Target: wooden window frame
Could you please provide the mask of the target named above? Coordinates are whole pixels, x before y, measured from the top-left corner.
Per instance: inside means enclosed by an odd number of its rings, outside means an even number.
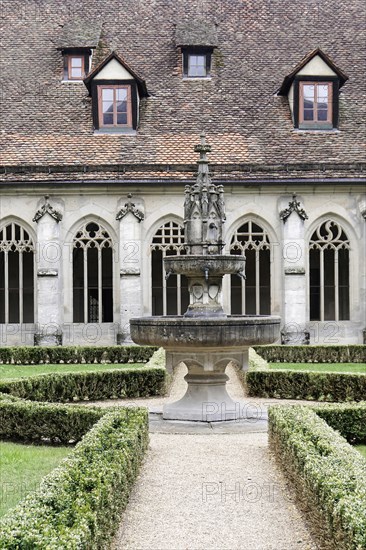
[[[113,85],[104,84],[102,85],[97,85],[98,109],[98,120],[100,129],[105,128],[133,128],[132,113],[131,86],[126,84],[120,85],[115,84]],[[127,124],[117,124],[116,95],[114,90],[125,89],[127,90]],[[113,124],[103,124],[103,111],[102,90],[105,89],[113,89]]]
[[[330,130],[337,129],[338,125],[339,111],[339,103],[338,99],[339,93],[339,78],[336,76],[332,77],[322,76],[318,76],[298,75],[294,81],[294,104],[293,108],[294,124],[294,128],[302,130]],[[299,96],[303,85],[307,85],[308,84],[324,84],[328,85],[329,93],[330,93],[328,105],[328,121],[301,121],[303,118],[303,112],[301,115],[301,110],[303,110],[303,98]]]
[[[188,47],[182,49],[183,78],[192,80],[203,79],[209,79],[211,76],[211,60],[213,48],[208,48]],[[205,57],[206,63],[206,75],[202,76],[189,75],[189,59],[192,55],[194,56],[201,55]]]
[[[67,57],[68,80],[83,80],[85,77],[85,55],[80,55],[68,54]],[[72,60],[74,59],[81,59],[81,71],[82,75],[77,77],[73,77],[72,74]]]
[[[299,123],[305,125],[312,125],[319,126],[323,124],[332,124],[333,118],[333,87],[332,82],[326,81],[302,81],[302,79],[299,83]],[[319,86],[327,86],[328,90],[328,100],[327,115],[327,119],[323,121],[317,120],[318,111],[317,107],[318,103],[317,99],[318,95],[317,91]],[[314,119],[309,121],[304,119],[304,86],[310,86],[308,85],[314,86],[314,108],[313,106]]]

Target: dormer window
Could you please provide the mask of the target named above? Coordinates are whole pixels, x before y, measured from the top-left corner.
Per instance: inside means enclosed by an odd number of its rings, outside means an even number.
[[[217,28],[215,24],[205,20],[195,19],[181,22],[176,26],[175,36],[176,46],[181,49],[182,55],[182,74],[184,79],[199,79],[210,78],[211,74],[211,59],[213,50],[218,46]]]
[[[74,49],[70,50],[63,50],[64,62],[64,70],[63,81],[77,81],[82,82],[86,76],[89,71],[90,66],[91,54],[91,49]]]
[[[210,77],[211,65],[211,59],[212,49],[204,48],[197,49],[188,48],[182,50],[183,62],[183,76],[186,78],[206,78]]]
[[[307,55],[304,59],[284,81],[279,91],[279,95],[287,95],[295,129],[304,130],[313,130],[317,131],[332,130],[338,128],[339,94],[339,88],[345,83],[348,78],[333,62],[325,53],[318,49]]]
[[[140,102],[143,98],[148,96],[145,82],[135,73],[117,53],[113,52],[90,73],[83,81],[87,87],[92,98],[93,120],[95,133],[135,134],[139,120],[139,110]]]

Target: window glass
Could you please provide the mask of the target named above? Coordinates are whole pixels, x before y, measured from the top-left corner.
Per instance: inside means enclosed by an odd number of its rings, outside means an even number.
[[[206,77],[206,55],[202,54],[189,54],[188,61],[188,76],[195,77]]]

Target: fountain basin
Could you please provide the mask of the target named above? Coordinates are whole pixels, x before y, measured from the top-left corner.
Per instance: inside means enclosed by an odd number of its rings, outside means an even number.
[[[221,277],[225,274],[240,274],[244,272],[245,266],[245,256],[225,255],[208,255],[204,256],[190,255],[183,255],[181,256],[168,256],[164,258],[164,265],[167,272],[173,273],[182,274],[188,277],[204,277],[206,270],[209,277]]]
[[[272,343],[280,337],[280,317],[274,316],[232,316],[213,318],[208,318],[173,316],[156,316],[131,319],[130,324],[131,336],[134,342],[141,345],[152,345],[176,350],[196,348],[245,348],[253,345],[268,344]]]

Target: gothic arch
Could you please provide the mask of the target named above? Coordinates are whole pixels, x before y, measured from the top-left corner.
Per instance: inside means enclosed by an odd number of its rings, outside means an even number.
[[[231,234],[231,238],[227,240],[227,245],[230,254],[246,255],[246,280],[231,275],[230,293],[231,314],[250,314],[255,315],[271,313],[271,289],[272,285],[271,278],[272,264],[273,256],[272,245],[266,225],[258,216],[248,214],[235,224],[236,228]]]
[[[151,309],[153,315],[180,315],[184,313],[188,306],[188,298],[187,281],[185,277],[180,275],[171,275],[166,279],[163,260],[165,256],[172,255],[180,255],[186,253],[184,242],[184,230],[183,223],[172,217],[160,220],[160,224],[156,224],[154,233],[151,234],[149,249],[151,257]]]
[[[308,240],[309,246],[308,260],[309,264],[309,289],[310,321],[344,321],[350,319],[350,274],[351,260],[350,256],[351,242],[344,224],[338,220],[336,216],[324,216],[313,223]]]
[[[0,230],[0,323],[34,323],[35,301],[35,240],[32,236],[32,231],[28,229],[27,224],[15,217],[9,217],[3,221]]]
[[[113,282],[113,241],[108,231],[100,221],[84,219],[75,232],[71,242],[72,265],[73,311],[73,322],[80,323],[94,323],[113,322],[114,287]]]

